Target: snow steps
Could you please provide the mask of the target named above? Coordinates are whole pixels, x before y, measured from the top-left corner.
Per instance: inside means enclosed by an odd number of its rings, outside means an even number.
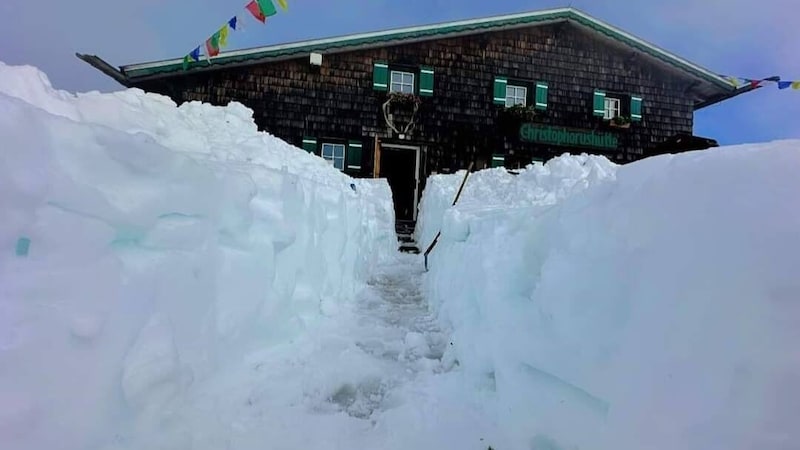
[[[399,221],[396,222],[396,233],[400,244],[398,249],[402,252],[419,254],[420,252],[414,239],[413,235],[416,223],[415,221]]]

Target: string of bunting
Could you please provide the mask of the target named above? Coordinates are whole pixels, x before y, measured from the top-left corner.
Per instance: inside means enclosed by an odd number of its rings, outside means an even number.
[[[244,25],[239,15],[236,15],[231,18],[202,44],[196,47],[183,58],[183,70],[187,70],[192,62],[199,62],[202,54],[209,63],[212,57],[219,55],[221,48],[227,47],[228,43],[228,38],[230,30],[236,31],[242,29]],[[266,23],[266,18],[277,14],[277,9],[272,0],[252,0],[243,8],[257,20],[262,23]],[[287,0],[275,0],[284,11],[288,9]]]
[[[201,48],[209,64],[212,57],[219,55],[221,48],[225,48],[228,44],[229,30],[235,30],[243,29],[243,24],[237,14],[231,18],[202,44],[196,47],[183,58],[183,69],[187,70],[192,62],[200,62]],[[778,76],[759,79],[753,79],[723,75],[722,77],[727,80],[735,87],[739,88],[743,84],[749,84],[754,88],[758,87],[765,82],[775,82],[780,90],[791,88],[795,90],[800,90],[800,80],[783,80]],[[254,18],[262,23],[266,23],[267,18],[277,14],[277,9],[272,0],[252,0],[244,7]],[[287,0],[275,0],[284,11],[288,9]]]
[[[722,76],[727,80],[736,88],[749,84],[753,88],[759,87],[765,82],[773,82],[777,84],[778,89],[789,89],[800,90],[800,79],[796,80],[782,80],[781,77],[775,76],[762,79],[753,79],[729,76]]]

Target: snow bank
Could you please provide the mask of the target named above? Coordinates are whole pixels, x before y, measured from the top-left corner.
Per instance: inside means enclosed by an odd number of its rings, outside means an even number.
[[[563,156],[543,166],[530,167],[515,179],[497,170],[476,173],[469,179],[463,205],[444,210],[462,176],[436,176],[426,190],[421,213],[421,236],[429,236],[443,222],[442,238],[431,254],[425,288],[443,323],[452,330],[452,357],[478,396],[483,396],[511,449],[796,449],[800,434],[796,425],[800,412],[800,357],[798,352],[800,311],[800,213],[796,198],[800,188],[800,140],[661,156],[619,167],[596,158]]]
[[[537,163],[528,166],[515,175],[502,168],[487,169],[471,173],[458,200],[458,208],[449,212],[455,214],[466,211],[501,209],[523,207],[533,204],[542,205],[552,205],[572,194],[608,178],[613,178],[617,166],[604,157],[584,154],[579,156],[566,155],[552,159],[545,165]],[[419,216],[415,233],[416,240],[424,247],[428,246],[439,231],[448,232],[443,227],[446,214],[451,206],[467,172],[463,170],[453,174],[439,174],[428,177],[419,208]]]
[[[367,268],[393,256],[396,244],[390,190],[384,181],[350,179],[321,160],[257,130],[249,110],[236,103],[222,109],[194,102],[177,108],[169,99],[132,89],[111,94],[91,93],[76,95],[54,90],[44,74],[31,68],[0,65],[0,279],[0,448],[19,449],[86,449],[107,443],[119,429],[111,424],[127,424],[134,429],[165,426],[187,389],[252,351],[291,339],[327,315],[331,315],[363,285]]]
[[[194,158],[201,156],[207,160],[245,162],[280,170],[285,167],[291,173],[322,183],[349,183],[350,178],[341,172],[331,171],[328,163],[264,132],[258,132],[250,109],[235,101],[223,108],[194,101],[177,106],[170,98],[158,94],[146,93],[139,89],[129,89],[107,94],[96,92],[74,94],[54,89],[45,74],[30,66],[8,66],[0,61],[0,93],[23,100],[54,115],[62,116],[77,122],[99,125],[151,140],[176,152],[189,153]]]

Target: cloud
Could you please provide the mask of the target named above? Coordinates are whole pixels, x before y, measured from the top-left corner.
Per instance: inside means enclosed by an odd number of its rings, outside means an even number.
[[[50,0],[32,2],[19,0],[3,0],[0,10],[0,29],[13,39],[5,39],[0,59],[13,64],[32,64],[46,71],[56,85],[72,89],[91,89],[103,83],[86,68],[81,67],[73,53],[93,47],[108,54],[122,53],[134,57],[143,57],[161,49],[158,39],[146,20],[145,13],[159,2],[152,0],[138,0],[134,2],[112,2],[97,0],[66,1]]]

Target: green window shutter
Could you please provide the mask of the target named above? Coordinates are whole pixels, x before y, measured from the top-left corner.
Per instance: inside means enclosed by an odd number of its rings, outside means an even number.
[[[594,90],[593,115],[595,116],[599,116],[601,117],[605,115],[605,100],[606,96],[605,92],[598,90]]]
[[[419,89],[419,96],[433,96],[434,82],[434,71],[432,67],[424,66],[420,68]]]
[[[316,138],[310,137],[304,137],[302,143],[302,148],[308,152],[314,154],[318,153],[317,152],[317,142]]]
[[[493,154],[492,156],[491,163],[491,167],[494,168],[498,167],[502,167],[504,166],[505,158],[504,154]]]
[[[630,113],[631,121],[635,121],[637,122],[642,120],[642,98],[637,96],[631,96]]]
[[[507,79],[503,77],[495,77],[494,84],[493,103],[497,105],[506,105],[506,95]]]
[[[373,70],[373,89],[377,91],[388,91],[388,79],[389,77],[388,64],[384,62],[375,62]]]
[[[362,153],[363,147],[361,142],[355,141],[349,141],[347,150],[346,159],[346,169],[350,171],[361,171]]]
[[[535,101],[535,108],[538,109],[543,110],[547,109],[548,97],[548,84],[541,82],[536,82]]]

